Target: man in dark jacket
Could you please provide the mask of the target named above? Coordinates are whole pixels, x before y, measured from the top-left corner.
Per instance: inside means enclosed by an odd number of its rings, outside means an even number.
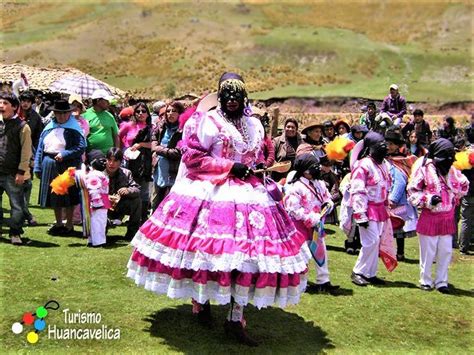
[[[123,159],[123,152],[118,148],[112,148],[107,152],[106,159],[107,157],[106,172],[109,177],[109,197],[111,201],[112,207],[108,214],[108,219],[122,219],[125,214],[130,216],[125,237],[128,239],[132,239],[140,227],[141,217],[141,209],[142,207],[140,195],[140,186],[133,179],[131,171],[120,166]]]
[[[409,135],[412,131],[416,131],[419,138],[419,142],[422,146],[427,147],[431,142],[432,132],[428,123],[424,119],[424,113],[421,109],[417,109],[413,111],[413,121],[409,122],[403,127],[402,132],[403,135],[408,141]]]
[[[32,108],[32,106],[35,100],[35,95],[30,91],[23,91],[20,95],[21,118],[30,126],[31,134],[33,158],[39,143],[40,136],[44,128],[41,116]],[[24,211],[25,219],[29,226],[36,226],[37,222],[29,210],[29,205],[32,188],[33,172],[30,167],[31,179],[25,180],[24,187],[24,194],[25,200]]]
[[[387,113],[395,125],[400,125],[403,121],[403,116],[407,113],[406,102],[405,98],[399,94],[399,89],[396,84],[392,84],[389,89],[390,90],[390,94],[384,98],[381,109],[381,113]]]

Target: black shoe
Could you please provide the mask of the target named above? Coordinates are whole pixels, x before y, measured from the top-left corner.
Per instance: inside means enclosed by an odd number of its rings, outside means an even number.
[[[353,272],[351,276],[351,279],[353,283],[359,286],[367,286],[369,283],[369,281],[363,276],[359,274],[357,274]]]
[[[238,322],[230,321],[226,320],[224,324],[224,328],[226,335],[231,336],[236,339],[239,343],[252,347],[256,347],[258,346],[258,342],[253,339],[248,335],[243,326],[241,322],[236,321]]]
[[[448,287],[446,286],[441,287],[437,288],[437,292],[438,291],[443,294],[449,294],[450,292]]]
[[[472,254],[467,250],[460,250],[460,254],[466,256],[468,256]]]
[[[198,323],[203,326],[210,329],[213,327],[213,321],[211,313],[211,308],[209,303],[206,303],[201,305],[201,309],[197,315]]]
[[[319,284],[315,285],[315,292],[318,293],[323,293],[328,292],[326,293],[331,293],[339,289],[341,287],[337,285],[333,285],[329,282],[325,282],[327,283]]]
[[[398,253],[396,257],[397,261],[405,261],[405,256],[403,255],[398,255]]]
[[[352,248],[347,248],[346,253],[350,255],[354,255],[355,254],[355,250]]]
[[[385,281],[384,280],[379,278],[375,276],[373,277],[367,279],[367,280],[370,284],[375,285],[385,285]]]
[[[66,236],[75,236],[76,234],[76,232],[75,232],[73,227],[70,228],[64,227],[64,229],[62,233],[61,234],[61,235]]]
[[[420,284],[420,289],[424,291],[432,291],[432,287],[430,285],[426,285],[422,284],[421,286]]]
[[[57,226],[59,225],[54,225],[48,229],[47,233],[50,235],[55,236],[59,236],[64,235],[65,232],[69,230],[63,225]]]

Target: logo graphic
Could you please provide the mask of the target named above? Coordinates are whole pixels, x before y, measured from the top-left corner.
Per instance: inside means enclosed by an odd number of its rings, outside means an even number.
[[[15,334],[21,334],[23,331],[23,324],[27,326],[33,325],[35,330],[28,332],[26,338],[29,343],[34,344],[38,342],[39,338],[38,332],[43,331],[46,327],[46,323],[44,319],[48,314],[48,309],[53,310],[58,310],[60,306],[58,302],[54,300],[51,300],[43,306],[38,307],[35,313],[28,312],[24,313],[21,322],[15,322],[12,326],[12,332]]]

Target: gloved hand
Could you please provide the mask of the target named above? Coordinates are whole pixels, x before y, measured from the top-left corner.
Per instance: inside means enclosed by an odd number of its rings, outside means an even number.
[[[369,224],[369,222],[367,221],[363,222],[359,222],[356,224],[360,227],[364,228],[368,228]]]
[[[231,174],[238,178],[242,179],[242,180],[246,178],[250,175],[251,171],[248,167],[247,165],[241,163],[235,162],[237,163],[234,163],[230,171]]]
[[[436,195],[432,196],[432,197],[430,202],[432,206],[435,206],[439,204],[442,200],[440,196]]]

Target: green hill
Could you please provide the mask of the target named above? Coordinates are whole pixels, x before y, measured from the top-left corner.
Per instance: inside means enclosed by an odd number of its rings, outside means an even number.
[[[85,1],[48,3],[32,2],[15,2],[2,5],[1,42],[3,62],[44,66],[73,66],[139,96],[158,97],[178,95],[189,92],[199,93],[215,89],[217,79],[224,70],[236,70],[243,73],[254,98],[287,97],[340,96],[382,98],[392,82],[398,83],[409,100],[435,102],[472,101],[472,5],[468,2],[396,2],[336,1],[311,3],[295,2],[278,3],[253,1],[249,2],[145,2]]]

